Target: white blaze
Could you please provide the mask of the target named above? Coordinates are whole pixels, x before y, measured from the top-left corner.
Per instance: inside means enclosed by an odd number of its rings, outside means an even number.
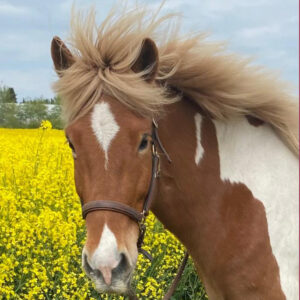
[[[105,223],[103,230],[99,243],[93,254],[89,263],[93,269],[105,268],[109,268],[111,269],[116,268],[120,260],[120,255],[118,249],[117,241],[115,236],[113,233]]]
[[[115,119],[110,109],[109,104],[105,102],[100,103],[95,105],[91,117],[91,126],[94,133],[105,154],[105,169],[107,169],[108,159],[108,150],[112,140],[116,135],[119,130],[119,127],[115,120]]]
[[[194,117],[196,130],[196,140],[197,144],[196,146],[195,161],[196,165],[198,165],[200,161],[203,156],[204,150],[201,143],[201,134],[202,116],[198,113],[196,113]]]
[[[255,127],[249,124],[246,118],[237,118],[225,122],[215,121],[219,150],[221,178],[233,182],[238,182],[243,183],[250,189],[254,197],[263,202],[266,212],[270,239],[273,253],[279,265],[282,288],[288,300],[298,299],[298,257],[299,253],[298,248],[299,244],[298,239],[298,224],[299,219],[298,214],[299,210],[298,197],[298,185],[299,181],[298,164],[298,160],[295,156],[283,143],[273,131],[269,125],[265,124],[259,127]]]

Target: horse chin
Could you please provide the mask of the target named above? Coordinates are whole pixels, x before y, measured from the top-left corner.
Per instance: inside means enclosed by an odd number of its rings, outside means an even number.
[[[113,280],[111,284],[112,285],[108,285],[100,278],[98,278],[94,276],[89,275],[87,276],[91,279],[94,284],[96,291],[100,293],[107,293],[124,294],[128,294],[128,293],[131,289],[130,290],[132,276],[131,275],[126,278],[123,279],[119,278]]]
[[[123,294],[127,294],[129,290],[129,284],[120,280],[117,280],[114,282],[109,286],[108,286],[102,281],[98,279],[94,280],[95,288],[99,293],[110,293]]]

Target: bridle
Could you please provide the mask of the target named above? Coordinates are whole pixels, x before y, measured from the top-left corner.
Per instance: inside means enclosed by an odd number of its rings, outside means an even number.
[[[146,226],[145,221],[149,213],[152,202],[155,195],[156,190],[157,180],[160,174],[160,157],[156,147],[160,148],[170,164],[172,162],[167,152],[163,146],[159,137],[158,132],[158,126],[155,120],[153,118],[152,123],[151,145],[152,153],[152,172],[151,179],[148,192],[144,202],[142,212],[140,212],[133,208],[125,204],[116,201],[98,200],[92,201],[82,205],[82,216],[84,220],[90,212],[97,211],[111,211],[126,215],[127,216],[137,222],[139,227],[139,235],[138,239],[137,244],[138,251],[151,261],[152,261],[152,256],[145,250],[142,247],[146,230]],[[186,253],[182,262],[179,268],[176,276],[172,284],[167,293],[162,300],[170,299],[179,281],[182,274],[188,258],[188,254]],[[131,299],[138,299],[135,295]]]
[[[152,160],[152,172],[151,179],[148,192],[144,202],[142,212],[137,211],[137,210],[125,204],[119,202],[113,201],[100,200],[92,201],[87,203],[82,206],[82,216],[84,220],[88,213],[99,210],[112,211],[120,213],[125,215],[129,217],[138,223],[139,227],[139,237],[137,243],[137,247],[140,253],[144,254],[148,259],[152,260],[151,255],[142,248],[142,246],[145,234],[146,228],[145,222],[146,218],[149,214],[151,204],[153,200],[156,190],[156,180],[159,176],[160,170],[160,158],[158,153],[156,144],[158,144],[166,156],[169,162],[171,162],[169,156],[163,147],[157,134],[157,125],[155,121],[153,121],[151,138]]]

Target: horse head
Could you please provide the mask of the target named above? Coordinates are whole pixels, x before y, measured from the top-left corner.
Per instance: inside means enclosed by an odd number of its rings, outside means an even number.
[[[65,129],[66,137],[73,154],[76,190],[84,206],[100,200],[117,203],[141,213],[148,193],[152,171],[152,122],[151,118],[139,115],[112,97],[103,93],[99,98],[96,104],[84,115],[69,124]],[[136,264],[138,254],[137,243],[139,236],[139,228],[137,220],[126,214],[107,209],[91,211],[86,215],[87,240],[82,253],[82,265],[87,275],[95,282],[96,288],[100,291],[105,291],[123,293],[127,291],[130,285],[132,274]],[[142,72],[150,67],[151,71],[143,79],[150,84],[153,80],[157,67],[157,50],[155,44],[149,39],[145,39],[141,47],[139,57],[132,66],[132,72]],[[51,51],[55,69],[62,78],[65,71],[73,66],[76,61],[67,47],[59,38],[55,37],[52,42]]]

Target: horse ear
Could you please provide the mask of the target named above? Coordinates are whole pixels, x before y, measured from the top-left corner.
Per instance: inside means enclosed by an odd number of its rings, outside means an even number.
[[[158,50],[155,44],[151,39],[147,38],[143,40],[143,42],[142,47],[139,56],[132,67],[132,70],[137,73],[149,69],[149,71],[144,77],[145,81],[150,82],[154,80],[158,70],[159,59],[158,54]]]
[[[64,43],[59,37],[55,36],[52,41],[51,46],[51,54],[54,65],[56,71],[60,76],[60,71],[64,70],[70,67],[75,61],[75,60],[73,56],[70,51]]]

